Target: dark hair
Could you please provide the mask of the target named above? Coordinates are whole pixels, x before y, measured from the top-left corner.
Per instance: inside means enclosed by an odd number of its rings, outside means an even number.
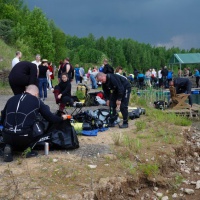
[[[63,72],[61,75],[61,78],[64,74],[67,78],[68,76],[67,72]]]
[[[63,63],[62,59],[59,63],[61,66]]]

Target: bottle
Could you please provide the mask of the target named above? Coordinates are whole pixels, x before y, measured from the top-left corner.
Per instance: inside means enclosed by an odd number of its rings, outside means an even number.
[[[49,153],[49,143],[47,142],[45,142],[45,155],[48,155]]]

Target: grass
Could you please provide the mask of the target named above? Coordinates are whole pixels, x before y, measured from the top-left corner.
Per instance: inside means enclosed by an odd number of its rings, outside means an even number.
[[[159,166],[156,164],[140,164],[138,167],[139,171],[141,171],[145,176],[150,177],[155,177],[159,172]]]

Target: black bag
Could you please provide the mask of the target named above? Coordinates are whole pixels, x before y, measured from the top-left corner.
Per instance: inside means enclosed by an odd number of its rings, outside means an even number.
[[[98,106],[99,104],[97,100],[96,102],[96,97],[98,93],[99,92],[95,92],[93,93],[88,93],[85,99],[85,101],[84,105],[87,106]]]
[[[168,108],[168,103],[162,100],[158,100],[160,101],[155,101],[154,104],[155,108],[158,109],[164,109]]]
[[[78,139],[77,134],[74,128],[71,124],[69,120],[65,120],[61,122],[56,124],[52,125],[47,132],[50,136],[50,143],[57,149],[74,149],[79,148],[79,143]]]

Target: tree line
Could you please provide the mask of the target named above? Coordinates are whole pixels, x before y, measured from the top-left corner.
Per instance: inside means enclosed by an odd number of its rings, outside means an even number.
[[[121,66],[129,72],[133,72],[133,69],[143,70],[143,71],[149,68],[155,68],[157,69],[168,64],[170,57],[175,53],[195,53],[200,52],[200,49],[191,48],[190,50],[180,49],[177,47],[166,49],[166,47],[158,47],[143,43],[140,43],[132,39],[117,39],[111,36],[106,38],[102,37],[96,39],[91,32],[87,37],[80,38],[76,36],[72,36],[64,33],[61,29],[57,27],[54,21],[48,19],[40,8],[35,7],[32,11],[24,4],[23,0],[0,0],[0,38],[4,40],[8,44],[23,52],[23,58],[27,60],[33,60],[34,55],[41,54],[43,58],[46,58],[54,63],[58,65],[59,61],[64,59],[66,57],[70,57],[71,62],[73,65],[78,64],[83,65],[86,67],[90,67],[93,65],[101,65],[104,58],[108,58],[112,67]]]

